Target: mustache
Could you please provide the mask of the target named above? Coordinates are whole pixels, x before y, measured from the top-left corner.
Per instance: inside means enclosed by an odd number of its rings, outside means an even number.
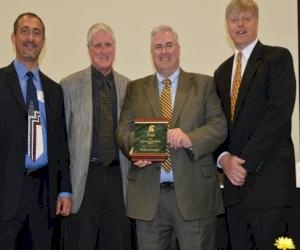
[[[24,47],[25,46],[29,46],[29,45],[34,47],[35,49],[37,47],[36,43],[35,43],[31,41],[27,41],[23,42]]]

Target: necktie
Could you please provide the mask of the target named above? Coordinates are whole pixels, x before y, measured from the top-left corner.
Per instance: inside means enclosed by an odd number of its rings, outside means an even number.
[[[168,128],[170,128],[170,124],[172,115],[172,111],[171,92],[171,81],[168,79],[166,79],[162,81],[162,82],[164,86],[163,87],[160,100],[161,105],[161,109],[162,115],[164,118],[168,119],[169,123],[168,124]],[[172,167],[170,155],[170,152],[168,144],[167,144],[166,148],[167,158],[164,162],[161,163],[161,167],[162,167],[164,171],[169,172],[171,171]]]
[[[236,66],[234,79],[232,88],[231,103],[231,121],[233,121],[234,114],[237,100],[239,90],[241,81],[241,66],[242,52],[239,52],[237,56],[237,62]]]
[[[34,161],[43,153],[43,141],[41,124],[41,120],[38,102],[36,89],[33,80],[33,73],[30,71],[26,73],[26,74],[28,78],[27,82],[27,86],[26,103],[28,115],[28,142],[27,153],[30,158]]]
[[[115,146],[113,126],[112,106],[112,102],[111,89],[109,83],[106,78],[101,84],[100,95],[100,122],[99,137],[100,159],[103,163],[104,166],[108,166],[115,158],[116,151]]]

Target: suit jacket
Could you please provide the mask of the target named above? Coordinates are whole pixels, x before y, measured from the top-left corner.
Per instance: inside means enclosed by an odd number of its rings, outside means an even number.
[[[8,220],[12,218],[16,215],[20,202],[22,190],[25,160],[25,155],[27,151],[27,111],[16,71],[13,63],[7,67],[0,69],[0,160],[0,215],[2,219]],[[61,87],[56,83],[50,79],[40,71],[39,73],[44,94],[46,115],[48,157],[49,173],[49,187],[48,194],[49,208],[52,216],[55,216],[55,208],[57,196],[59,192],[71,192],[69,169],[68,151],[66,137],[63,96]]]
[[[192,142],[194,155],[192,160],[185,149],[171,150],[171,155],[175,190],[179,208],[184,219],[191,220],[213,216],[223,212],[222,196],[220,191],[216,167],[212,153],[225,139],[227,129],[224,115],[221,108],[220,101],[216,93],[214,83],[211,77],[198,74],[184,72],[180,70],[179,80],[173,110],[171,127],[180,128],[187,133]],[[134,137],[134,129],[133,118],[157,118],[162,117],[160,105],[160,100],[156,76],[152,75],[132,82],[128,84],[127,90],[117,132],[118,141],[124,153],[128,154],[133,145]],[[160,188],[160,164],[156,163],[144,168],[138,168],[132,165],[128,174],[128,192],[127,213],[129,217],[144,220],[152,220],[159,204]]]
[[[291,118],[295,100],[296,84],[291,53],[285,48],[266,46],[258,42],[252,52],[245,69],[242,79],[236,106],[236,110],[233,122],[230,122],[230,88],[233,56],[224,62],[215,72],[214,77],[227,119],[230,123],[228,137],[218,152],[227,151],[246,160],[244,166],[248,173],[245,184],[240,188],[232,185],[225,177],[225,205],[231,205],[243,200],[247,205],[255,207],[280,206],[293,204],[296,196],[294,148],[291,137]]]
[[[73,193],[72,195],[73,205],[72,212],[77,214],[83,199],[91,152],[93,119],[92,115],[93,111],[92,96],[92,80],[91,67],[88,68],[73,74],[62,80],[61,83],[64,93],[66,119],[68,135],[68,139],[70,155],[70,162],[71,180]],[[127,84],[129,79],[114,71],[113,74],[117,95],[118,119],[123,101]],[[119,154],[123,185],[124,201],[127,193],[127,176],[129,165],[127,158],[120,152]]]

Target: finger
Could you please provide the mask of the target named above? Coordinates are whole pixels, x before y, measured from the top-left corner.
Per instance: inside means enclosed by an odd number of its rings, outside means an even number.
[[[57,216],[60,212],[61,206],[61,202],[59,198],[56,204],[56,214]]]

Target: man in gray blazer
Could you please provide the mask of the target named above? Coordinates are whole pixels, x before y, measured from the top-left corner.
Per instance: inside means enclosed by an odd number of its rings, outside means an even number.
[[[117,131],[117,138],[123,152],[128,155],[132,148],[134,139],[134,128],[133,119],[138,118],[159,118],[165,115],[166,97],[169,87],[169,109],[172,113],[169,122],[170,128],[167,134],[171,157],[164,162],[171,161],[171,169],[165,170],[165,164],[156,163],[142,160],[133,162],[128,175],[128,191],[127,216],[136,219],[139,250],[162,250],[169,249],[173,233],[175,233],[181,250],[190,249],[216,249],[216,215],[223,212],[222,196],[220,191],[216,167],[212,153],[225,139],[227,132],[227,126],[220,102],[215,89],[215,85],[211,77],[199,74],[185,72],[179,66],[180,47],[177,34],[170,26],[159,26],[153,29],[151,36],[151,50],[153,61],[157,71],[155,74],[129,83],[127,89]]]
[[[128,161],[118,149],[114,135],[128,79],[112,69],[112,65],[115,57],[115,39],[113,31],[107,24],[97,23],[90,27],[87,35],[88,49],[92,64],[88,68],[70,75],[61,81],[64,93],[66,121],[70,154],[70,166],[73,204],[72,215],[65,220],[65,246],[66,250],[113,249],[129,249],[130,237],[129,222],[125,214],[124,199],[126,195],[127,183]]]

